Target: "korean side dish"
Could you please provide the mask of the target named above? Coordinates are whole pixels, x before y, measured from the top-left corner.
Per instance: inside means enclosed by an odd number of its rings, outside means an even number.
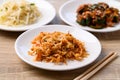
[[[80,41],[73,37],[70,33],[54,32],[50,33],[46,32],[40,32],[40,34],[36,37],[34,38],[32,42],[32,46],[30,50],[29,49],[28,54],[34,56],[34,60],[37,61],[50,62],[56,64],[63,63],[67,64],[67,60],[76,60],[80,61],[84,59],[84,58],[88,56],[88,54],[85,48],[84,43]]]
[[[109,27],[113,27],[118,23],[120,22],[120,17],[119,10],[117,8],[111,7],[107,4],[102,2],[95,4],[86,4],[80,5],[78,9],[77,10],[77,20],[76,20],[78,24],[85,26],[88,26],[92,28],[99,29]]]
[[[36,5],[33,3],[28,2],[24,0],[13,0],[11,1],[9,0],[5,2],[0,6],[0,24],[10,26],[25,25],[31,24],[35,22],[41,15],[41,14],[38,9]]]

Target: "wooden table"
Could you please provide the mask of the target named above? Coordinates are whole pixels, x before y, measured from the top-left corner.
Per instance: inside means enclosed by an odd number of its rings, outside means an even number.
[[[77,76],[82,73],[88,68],[92,65],[94,65],[97,61],[101,59],[110,52],[115,51],[119,53],[120,51],[120,31],[113,32],[107,33],[93,33],[100,41],[102,45],[102,53],[98,59],[92,64],[81,69],[74,70],[70,71],[64,71],[60,72],[54,71],[49,71],[36,68],[29,65],[22,61],[16,54],[14,48],[14,44],[16,39],[22,32],[17,33],[15,32],[9,32],[0,30],[0,80],[71,80]],[[90,80],[120,80],[120,59],[118,56],[118,58],[111,62],[101,70],[93,76]],[[49,24],[66,24],[62,21],[61,21],[58,15],[58,11],[60,6],[65,2],[69,0],[59,0],[61,1],[55,0],[47,0],[54,5],[57,11],[57,15],[53,21]]]

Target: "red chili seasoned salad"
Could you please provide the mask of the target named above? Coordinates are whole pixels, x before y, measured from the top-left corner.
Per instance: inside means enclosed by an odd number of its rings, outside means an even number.
[[[105,3],[101,2],[102,3],[94,4],[86,4],[80,5],[78,9],[77,10],[77,20],[76,20],[78,24],[85,26],[88,26],[92,28],[99,29],[109,27],[114,27],[114,25],[120,22],[120,17],[119,10],[117,8],[109,7],[109,5]]]
[[[67,33],[57,32],[49,33],[45,32],[41,32],[37,37],[36,36],[34,40],[33,38],[32,45],[33,43],[31,50],[29,51],[28,52],[29,55],[35,56],[35,61],[39,61],[52,62],[57,64],[62,63],[67,63],[67,60],[80,60],[80,61],[84,59],[84,58],[88,56],[88,54],[85,48],[84,43],[78,40],[71,35],[72,34]]]

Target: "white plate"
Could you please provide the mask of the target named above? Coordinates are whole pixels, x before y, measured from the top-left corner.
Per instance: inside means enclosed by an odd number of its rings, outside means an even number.
[[[77,9],[80,5],[85,4],[87,3],[92,4],[100,2],[104,2],[108,4],[108,5],[116,8],[119,9],[120,12],[120,5],[116,5],[119,4],[120,4],[120,2],[113,0],[71,0],[67,2],[62,5],[59,11],[60,18],[65,22],[70,25],[79,27],[79,28],[94,32],[110,32],[118,30],[120,30],[120,24],[118,24],[113,27],[106,28],[102,29],[95,29],[88,27],[83,26],[78,24],[77,22],[76,24],[76,14],[77,16],[76,11]]]
[[[43,25],[47,24],[48,23],[53,20],[56,14],[55,8],[48,2],[44,0],[25,0],[29,2],[35,3],[38,8],[39,12],[40,11],[42,15],[42,17],[38,19],[35,23],[29,25],[21,26],[17,27],[19,26],[15,27],[13,27],[2,25],[0,25],[0,29],[2,30],[11,31],[23,31],[33,28]],[[3,4],[1,3],[5,0],[0,0],[0,4]]]
[[[15,50],[17,54],[22,60],[31,65],[36,67],[48,70],[53,70],[60,71],[67,70],[71,70],[83,67],[91,63],[100,55],[101,51],[101,45],[99,41],[95,36],[88,32],[81,29],[78,29],[73,27],[62,25],[46,25],[42,27],[41,26],[37,28],[29,30],[20,35],[17,39],[15,43]],[[89,54],[89,56],[82,61],[75,61],[77,60],[73,61],[67,62],[69,64],[65,65],[65,64],[60,65],[56,65],[53,63],[38,62],[34,62],[33,60],[33,56],[28,55],[28,51],[30,50],[31,46],[31,42],[35,37],[36,36],[41,32],[53,32],[56,31],[67,33],[69,32],[71,34],[76,38],[80,40],[85,43],[85,47],[87,51]]]

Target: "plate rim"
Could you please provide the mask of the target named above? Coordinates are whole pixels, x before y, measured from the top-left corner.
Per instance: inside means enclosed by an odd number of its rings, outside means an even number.
[[[95,56],[97,57],[93,59],[95,60],[93,60],[87,64],[82,66],[70,68],[68,69],[54,69],[43,67],[45,68],[41,67],[40,67],[34,64],[27,60],[23,57],[22,58],[22,54],[21,56],[17,48],[17,44],[19,40],[23,35],[24,37],[24,34],[28,34],[27,33],[38,28],[43,28],[41,27],[45,28],[44,27],[59,26],[62,26],[74,28],[75,27],[64,25],[43,25],[45,26],[35,28],[33,29],[28,30],[22,33],[16,40],[14,46],[15,52],[17,55],[17,57],[18,55],[20,59],[26,63],[30,65],[41,69],[53,71],[65,71],[72,70],[84,67],[92,63],[100,56],[102,49],[101,43],[100,42],[96,36],[95,36],[91,33],[87,31],[80,29],[81,30],[86,32],[93,36],[97,41],[99,45],[100,51],[98,55],[99,56]]]
[[[62,15],[62,11],[67,4],[68,6],[68,4],[79,0],[71,0],[64,3],[64,4],[60,6],[59,11],[60,12],[58,12],[61,19],[63,21],[67,24],[71,26],[77,27],[91,32],[96,32],[103,33],[108,32],[112,32],[120,30],[120,28],[116,28],[115,30],[115,28],[111,30],[106,30],[102,29],[104,30],[90,28],[90,29],[81,28],[84,26],[80,25],[79,26],[71,23],[65,19]],[[115,0],[110,0],[112,1],[120,3],[120,2]],[[120,27],[120,22],[118,23],[119,25]],[[110,27],[109,26],[109,28],[110,28]]]

